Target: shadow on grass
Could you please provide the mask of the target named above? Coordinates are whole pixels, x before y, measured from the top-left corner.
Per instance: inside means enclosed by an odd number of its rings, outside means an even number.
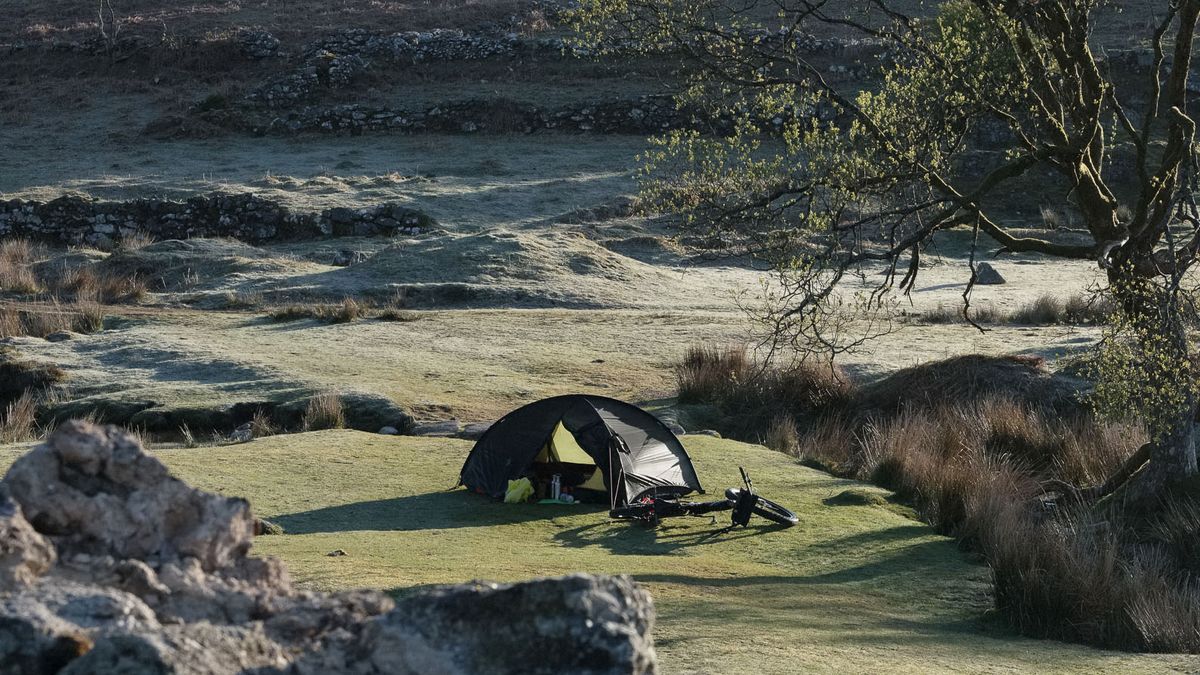
[[[606,511],[605,506],[581,504],[567,506],[528,504],[503,504],[464,490],[447,491],[333,506],[297,513],[281,515],[272,520],[283,527],[288,534],[328,533],[361,530],[396,531],[411,531],[483,527],[513,524],[571,514]]]
[[[554,539],[567,546],[578,547],[599,546],[616,555],[665,555],[690,547],[712,544],[757,536],[786,529],[783,525],[763,524],[730,530],[724,527],[725,523],[717,518],[711,529],[699,530],[689,526],[674,525],[668,520],[656,528],[650,528],[639,524],[606,520],[602,522],[571,528],[555,534]]]

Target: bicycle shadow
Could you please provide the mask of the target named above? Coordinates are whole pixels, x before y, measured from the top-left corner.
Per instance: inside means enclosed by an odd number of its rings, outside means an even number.
[[[718,518],[711,529],[698,530],[695,525],[673,524],[671,520],[664,520],[656,529],[635,523],[609,520],[567,529],[555,534],[553,539],[566,546],[581,548],[597,546],[617,555],[668,555],[687,548],[739,540],[783,530],[785,526],[772,523],[755,524],[742,528],[728,528]]]

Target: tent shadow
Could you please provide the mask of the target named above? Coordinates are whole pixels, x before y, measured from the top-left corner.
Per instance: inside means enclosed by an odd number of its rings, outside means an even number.
[[[414,531],[498,526],[551,518],[556,516],[606,510],[602,505],[549,506],[533,504],[501,504],[464,490],[452,490],[387,499],[336,505],[308,511],[281,515],[271,519],[289,534],[329,533],[362,530],[385,531]]]
[[[668,519],[656,528],[650,528],[634,523],[608,520],[561,531],[554,536],[555,540],[566,546],[581,547],[599,546],[616,555],[667,555],[686,548],[721,543],[766,534],[785,529],[781,524],[756,524],[744,528],[726,529],[718,518],[712,529],[698,530],[693,527],[672,524]]]

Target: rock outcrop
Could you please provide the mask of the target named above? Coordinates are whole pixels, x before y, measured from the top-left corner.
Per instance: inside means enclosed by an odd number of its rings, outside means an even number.
[[[295,590],[280,561],[248,556],[257,523],[244,500],[205,493],[177,480],[127,432],[69,421],[46,442],[15,462],[0,486],[0,673],[415,673],[655,673],[656,664],[652,641],[653,607],[648,595],[629,579],[580,575],[508,585],[480,583],[437,589],[396,602],[380,592],[313,593]]]

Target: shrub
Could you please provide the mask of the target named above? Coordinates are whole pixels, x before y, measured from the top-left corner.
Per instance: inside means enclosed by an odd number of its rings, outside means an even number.
[[[180,438],[184,447],[189,449],[198,447],[199,443],[189,427],[185,422],[179,429]]]
[[[324,323],[349,323],[361,318],[365,313],[364,307],[351,298],[347,298],[339,305],[290,305],[274,309],[267,315],[271,320],[277,322],[288,322],[311,319]]]
[[[140,276],[127,276],[97,271],[93,266],[81,266],[62,271],[56,278],[49,280],[51,288],[58,296],[72,299],[78,303],[92,302],[110,304],[143,302],[148,294],[148,286]]]
[[[707,402],[715,402],[723,398],[723,394],[729,389],[746,380],[751,374],[751,362],[744,347],[733,346],[717,347],[702,345],[688,347],[682,361],[676,368],[679,401],[684,403]]]
[[[117,243],[116,251],[128,253],[138,251],[155,242],[154,237],[148,232],[141,230],[137,230],[122,235]]]
[[[42,288],[31,268],[35,256],[34,247],[28,240],[20,238],[0,240],[0,290],[20,294],[36,294],[41,292]]]
[[[1106,295],[1088,294],[1077,294],[1072,296],[1064,303],[1063,316],[1063,321],[1068,324],[1085,325],[1097,325],[1107,323],[1111,321],[1117,308],[1111,297]]]
[[[29,305],[23,308],[7,307],[0,307],[0,338],[9,337],[45,337],[56,332],[71,331],[83,333],[93,333],[102,330],[105,316],[102,308],[94,303],[83,303],[75,306],[61,305],[55,302],[47,305]]]
[[[270,414],[264,410],[260,409],[255,411],[250,422],[251,438],[260,438],[275,435],[280,431],[271,418]]]
[[[789,416],[776,416],[767,428],[762,444],[771,449],[792,456],[799,456],[800,445],[795,422]]]
[[[311,431],[327,429],[341,429],[345,427],[345,413],[344,406],[339,396],[333,393],[324,393],[310,398],[303,416],[302,425],[304,431]]]
[[[1034,300],[1019,307],[1011,312],[1005,312],[991,303],[974,304],[970,309],[970,316],[977,324],[992,325],[1006,324],[1027,325],[1053,325],[1057,324],[1094,325],[1109,322],[1115,308],[1112,302],[1107,296],[1076,294],[1064,301],[1052,294],[1043,294]],[[926,324],[957,324],[966,323],[960,304],[947,305],[939,303],[936,308],[919,314],[916,320]]]
[[[781,416],[801,420],[843,406],[848,402],[851,389],[849,378],[834,365],[804,362],[784,368],[759,366],[750,358],[745,348],[693,346],[686,351],[683,361],[675,368],[681,403],[711,403],[717,407],[724,419],[715,421],[721,431],[743,436],[754,436]]]
[[[1009,322],[1024,325],[1051,325],[1063,322],[1065,315],[1063,302],[1053,295],[1043,294],[1033,301],[1017,309],[1009,318]]]
[[[949,305],[939,303],[936,308],[920,314],[918,318],[921,322],[929,324],[962,324],[968,322],[963,314],[963,306],[959,304]],[[1003,323],[1006,319],[1006,315],[991,302],[972,304],[967,313],[973,321],[979,324],[996,324]]]
[[[348,323],[356,320],[363,316],[363,309],[361,305],[351,298],[345,298],[341,304],[336,306],[329,319],[330,323]]]
[[[1092,510],[1046,488],[1051,479],[1079,487],[1094,485],[1113,473],[1148,436],[1136,425],[1098,420],[1085,409],[1064,405],[1067,399],[1034,359],[972,356],[909,368],[862,389],[846,391],[823,417],[810,417],[797,436],[795,418],[778,413],[761,427],[766,444],[848,477],[870,480],[893,490],[938,531],[953,536],[983,557],[991,567],[996,608],[1020,633],[1135,650],[1200,652],[1200,546],[1195,535],[1200,528],[1200,504],[1189,497],[1175,501],[1150,524],[1123,520],[1118,512]],[[740,398],[741,383],[720,382],[716,372],[736,372],[722,351],[691,350],[689,374],[708,373],[687,381],[721,401]],[[709,371],[699,367],[720,362],[727,366]]]

